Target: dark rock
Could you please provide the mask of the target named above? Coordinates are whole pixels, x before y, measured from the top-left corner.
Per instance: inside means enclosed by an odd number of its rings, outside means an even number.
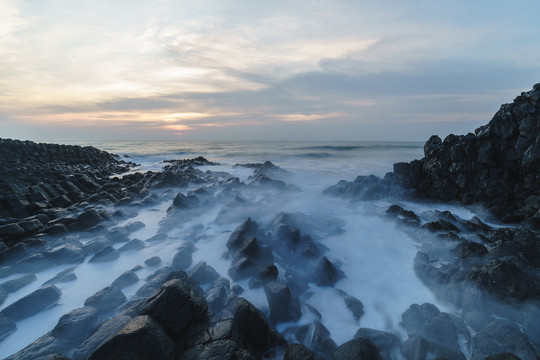
[[[67,282],[72,281],[77,279],[77,277],[73,272],[75,268],[69,268],[60,272],[52,278],[46,281],[43,285],[58,283]]]
[[[158,323],[149,316],[142,315],[132,319],[129,323],[113,336],[100,345],[92,354],[88,360],[99,360],[138,359],[172,359],[174,355],[174,344],[167,334]]]
[[[136,222],[131,222],[124,226],[125,229],[130,232],[134,232],[143,228],[146,226],[143,222],[139,221],[134,221]]]
[[[0,288],[2,288],[6,291],[9,292],[13,292],[18,290],[28,285],[36,280],[37,278],[35,274],[26,274],[28,275],[23,275],[14,279],[4,282],[0,284]],[[3,302],[0,298],[0,304]],[[1,294],[0,297],[1,299]]]
[[[485,360],[520,360],[520,358],[515,355],[511,353],[503,353],[499,354],[493,355],[487,357]]]
[[[97,309],[102,313],[106,313],[116,308],[121,305],[126,301],[126,297],[123,293],[118,287],[111,285],[99,291],[85,300],[84,306],[88,306],[93,307]]]
[[[255,276],[257,274],[258,270],[257,266],[253,261],[246,257],[240,257],[233,262],[230,267],[228,271],[229,276],[235,281],[237,281]]]
[[[259,228],[257,223],[248,218],[244,223],[236,228],[231,234],[227,242],[227,248],[230,250],[236,250],[241,247],[246,239],[253,237],[260,239],[265,239],[265,234]]]
[[[57,339],[49,333],[42,336],[20,351],[5,359],[8,360],[26,360],[49,359],[55,355],[67,352],[70,349],[68,344],[65,340]],[[66,359],[62,357],[61,360]]]
[[[278,270],[276,266],[272,264],[268,265],[267,265],[260,267],[256,277],[260,281],[262,285],[266,284],[269,282],[276,280],[278,276]]]
[[[159,233],[157,234],[146,240],[146,241],[151,242],[159,242],[163,241],[167,239],[167,234],[165,233]]]
[[[386,210],[386,214],[391,217],[396,218],[401,222],[408,225],[415,226],[420,226],[420,220],[416,214],[412,211],[406,210],[400,206],[393,204]]]
[[[98,311],[94,308],[90,307],[83,307],[71,311],[61,317],[51,333],[55,337],[61,339],[79,343],[91,335],[96,327],[99,315]]]
[[[138,282],[139,280],[138,276],[132,271],[131,270],[123,273],[112,282],[112,285],[117,287],[121,289],[128,286],[132,285]]]
[[[132,240],[131,240],[119,248],[118,251],[122,251],[120,252],[127,251],[131,251],[140,250],[144,248],[145,246],[144,242],[138,239],[134,239]]]
[[[158,256],[154,256],[145,260],[145,264],[148,266],[154,267],[159,265],[161,262],[161,258]]]
[[[271,326],[275,326],[277,323],[284,322],[296,322],[301,316],[300,303],[291,294],[290,290],[286,284],[278,280],[269,283],[264,286],[264,289],[268,303],[269,311],[269,322]]]
[[[94,263],[100,263],[112,261],[118,259],[119,255],[119,252],[111,246],[107,246],[97,251],[97,253],[87,262]]]
[[[172,266],[178,269],[185,269],[192,265],[192,255],[193,251],[189,247],[185,246],[179,249],[174,256],[172,260]]]
[[[265,265],[272,264],[274,260],[271,249],[267,245],[262,244],[254,237],[250,237],[243,242],[241,246],[237,249],[237,253],[239,257],[243,256],[247,257],[257,265]]]
[[[76,228],[81,230],[85,230],[95,226],[102,222],[105,219],[94,209],[89,209],[80,214],[77,218],[75,224]]]
[[[201,295],[191,289],[188,284],[178,279],[174,279],[167,282],[146,301],[141,314],[151,316],[159,322],[168,333],[172,334],[176,337],[186,331],[188,327],[204,320],[207,314],[207,304]]]
[[[459,229],[449,221],[443,219],[439,219],[439,220],[431,222],[425,223],[427,224],[422,225],[422,228],[434,232],[444,231],[449,232],[459,232]]]
[[[485,256],[488,252],[485,246],[479,243],[469,241],[465,240],[461,240],[456,249],[457,253],[461,258],[480,257]]]
[[[0,313],[10,319],[19,320],[32,316],[52,306],[61,296],[61,292],[55,285],[47,285],[38,289],[13,303],[5,308]]]
[[[344,277],[343,272],[337,268],[324,256],[317,264],[311,273],[310,277],[312,281],[319,286],[332,286],[339,280]]]
[[[215,280],[220,276],[215,269],[208,265],[204,262],[199,262],[188,274],[190,279],[200,285],[210,283]]]
[[[25,231],[19,224],[15,223],[14,223],[9,224],[0,226],[0,238],[17,238],[22,236],[26,233]]]
[[[8,293],[4,288],[0,286],[0,305],[4,303],[4,302],[7,298],[8,297]]]
[[[283,360],[315,360],[315,356],[312,351],[311,352],[308,348],[301,344],[291,344],[287,346],[284,356]]]
[[[162,267],[154,272],[154,273],[150,275],[145,279],[146,283],[139,288],[135,295],[136,298],[146,298],[150,296],[157,288],[165,282],[168,276],[175,269],[171,267]]]
[[[12,333],[16,330],[16,326],[15,322],[0,313],[0,342],[1,342]]]
[[[73,355],[73,360],[86,360],[95,349],[102,343],[123,328],[131,319],[129,316],[121,315],[117,315],[103,324],[87,339],[79,346]]]
[[[398,337],[394,334],[378,330],[367,328],[360,328],[353,337],[356,338],[362,338],[370,340],[376,348],[380,351],[390,351],[395,348],[400,346],[400,341]]]
[[[82,262],[85,258],[86,254],[82,248],[73,244],[63,244],[52,249],[46,253],[46,257],[58,264],[62,264]]]
[[[333,356],[333,360],[360,360],[364,359],[369,360],[382,360],[382,359],[377,349],[370,340],[361,338],[357,338],[349,341],[339,346],[336,350]]]
[[[325,358],[331,358],[337,347],[336,343],[330,338],[330,333],[319,320],[307,325],[301,326],[295,334],[296,340],[303,344],[317,355],[320,355]]]
[[[503,320],[494,320],[472,338],[472,351],[471,360],[482,360],[489,356],[507,352],[515,354],[519,358],[523,360],[536,360],[536,352],[530,343],[526,335],[522,333],[518,326],[510,322]]]
[[[361,301],[354,297],[349,295],[344,298],[344,302],[347,307],[351,312],[352,313],[355,320],[359,321],[362,316],[364,313],[364,307]]]
[[[235,295],[231,289],[229,280],[219,277],[221,278],[216,279],[204,293],[204,296],[210,310],[215,314],[220,313],[223,308],[232,300]]]

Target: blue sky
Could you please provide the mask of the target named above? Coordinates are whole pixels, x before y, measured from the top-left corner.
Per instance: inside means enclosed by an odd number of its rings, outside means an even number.
[[[145,140],[426,140],[431,134],[466,133],[489,121],[502,103],[508,102],[540,80],[540,28],[536,15],[540,13],[540,0],[370,1],[250,1],[202,0],[198,1],[0,0],[0,136],[34,140]]]

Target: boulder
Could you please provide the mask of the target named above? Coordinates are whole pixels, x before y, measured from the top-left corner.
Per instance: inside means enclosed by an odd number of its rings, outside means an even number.
[[[83,307],[71,311],[61,317],[51,333],[56,338],[79,343],[89,337],[96,328],[99,315],[98,311],[94,308],[90,307]]]
[[[14,321],[8,318],[2,314],[0,312],[0,343],[12,333],[16,330],[16,325]]]
[[[331,358],[337,347],[336,343],[331,339],[329,330],[319,321],[316,321],[310,324],[301,326],[295,333],[295,337],[297,341],[304,345],[316,354],[321,356],[324,358]]]
[[[358,338],[349,341],[339,346],[334,353],[333,360],[382,360],[382,359],[376,347],[370,340],[362,338]]]
[[[297,299],[292,296],[289,288],[284,282],[277,280],[264,285],[264,290],[267,299],[269,310],[269,322],[271,326],[275,326],[277,323],[284,322],[294,322],[300,319],[301,315],[300,305]]]
[[[112,282],[112,285],[117,287],[121,289],[128,286],[132,285],[138,282],[139,280],[138,276],[132,271],[130,270],[123,273]]]
[[[111,285],[99,291],[85,300],[84,306],[88,306],[93,307],[97,309],[102,313],[106,313],[115,309],[126,301],[126,297],[122,291],[118,287]]]
[[[200,285],[210,283],[217,279],[219,275],[215,269],[208,265],[204,262],[199,262],[188,274],[191,280]]]
[[[73,272],[75,268],[74,267],[63,270],[54,276],[54,277],[46,281],[43,285],[58,283],[67,282],[72,281],[77,279],[77,277]]]
[[[191,326],[195,325],[205,319],[207,315],[207,304],[200,294],[191,289],[187,283],[178,279],[173,279],[165,283],[147,300],[142,309],[141,314],[150,316],[160,323],[167,332],[175,337],[179,336]]]
[[[76,263],[81,262],[85,259],[86,255],[85,251],[80,247],[74,244],[63,244],[52,249],[46,253],[46,257],[50,259],[57,264],[61,264]]]
[[[96,254],[87,262],[92,263],[98,263],[109,262],[118,259],[120,255],[118,251],[119,250],[117,250],[111,246],[107,246],[96,252]]]
[[[144,263],[148,266],[153,267],[158,266],[161,262],[161,258],[158,256],[154,256],[145,260]]]
[[[257,274],[258,270],[257,266],[253,261],[246,257],[241,257],[234,260],[230,267],[228,271],[229,276],[235,281],[237,281],[255,276]]]
[[[308,349],[308,348],[301,344],[291,344],[287,346],[283,359],[284,360],[316,360],[314,353]]]
[[[129,241],[118,249],[118,251],[122,252],[125,251],[134,251],[143,249],[145,246],[144,242],[138,239],[134,239]]]
[[[170,338],[160,325],[149,316],[143,315],[134,318],[118,332],[103,343],[90,355],[89,360],[98,360],[139,359],[161,359],[166,360],[173,359],[175,349],[174,344]]]
[[[185,269],[192,265],[192,255],[193,251],[190,247],[186,246],[182,246],[175,254],[172,260],[172,266],[178,269]]]
[[[9,280],[0,284],[0,288],[1,288],[8,292],[13,292],[18,290],[28,285],[36,280],[37,280],[37,278],[35,274],[26,274],[28,275],[23,275],[11,280]],[[0,299],[0,305],[2,302]],[[1,298],[1,294],[0,297]]]
[[[20,299],[3,309],[0,313],[10,319],[15,320],[20,320],[34,315],[52,306],[61,296],[61,292],[55,285],[47,285],[40,288]]]
[[[74,221],[73,227],[78,230],[85,230],[95,226],[105,220],[96,209],[90,209],[83,212],[77,217],[75,223]]]
[[[381,352],[387,351],[388,352],[400,346],[400,339],[394,334],[386,332],[379,330],[367,328],[360,328],[353,337],[356,338],[362,338],[370,340],[373,345]]]
[[[310,277],[311,281],[312,281],[319,286],[332,286],[339,280],[345,276],[343,272],[340,270],[325,257],[322,257],[311,272]]]
[[[352,296],[348,295],[344,299],[345,304],[349,310],[350,310],[353,315],[354,319],[358,322],[364,313],[364,306],[362,302],[356,298]]]
[[[117,315],[106,322],[102,325],[89,337],[78,347],[73,355],[73,360],[86,360],[95,349],[102,343],[123,328],[131,319],[131,317],[124,315]]]

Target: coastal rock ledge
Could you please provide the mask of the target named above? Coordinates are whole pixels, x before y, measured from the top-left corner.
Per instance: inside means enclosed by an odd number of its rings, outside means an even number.
[[[358,199],[371,199],[392,196],[433,199],[447,202],[455,201],[465,204],[477,204],[484,207],[501,220],[507,222],[527,221],[536,226],[540,226],[540,178],[538,170],[540,166],[540,84],[536,84],[531,91],[521,93],[512,103],[502,105],[489,123],[466,135],[449,135],[443,140],[434,134],[424,145],[424,158],[407,163],[395,163],[393,173],[387,173],[383,179],[372,176],[360,176],[353,182],[342,181],[326,190],[330,194],[351,196]]]

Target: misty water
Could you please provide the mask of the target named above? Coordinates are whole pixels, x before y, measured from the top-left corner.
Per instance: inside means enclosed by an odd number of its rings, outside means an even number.
[[[218,196],[199,209],[187,211],[177,218],[167,233],[168,238],[161,242],[146,241],[157,233],[175,194],[180,192],[184,194],[200,185],[160,192],[160,201],[154,205],[129,209],[135,215],[113,226],[121,226],[137,221],[144,223],[145,227],[132,233],[129,238],[144,240],[147,246],[142,250],[122,252],[118,260],[105,263],[89,263],[90,255],[83,263],[52,267],[36,273],[36,281],[9,295],[1,310],[33,291],[62,270],[74,268],[77,280],[55,284],[63,293],[57,305],[32,317],[17,322],[17,330],[0,344],[0,358],[16,352],[53,328],[61,315],[82,306],[87,298],[108,285],[122,273],[141,264],[137,274],[140,280],[135,284],[122,289],[129,300],[144,283],[144,279],[158,268],[145,265],[144,260],[157,255],[163,260],[159,266],[171,265],[173,255],[181,242],[194,242],[196,250],[193,254],[193,267],[201,260],[215,268],[220,275],[230,279],[227,273],[232,261],[221,255],[227,250],[226,243],[232,231],[250,217],[263,226],[281,212],[291,213],[300,212],[317,220],[338,222],[345,232],[327,235],[318,240],[328,249],[325,256],[340,267],[346,276],[332,287],[319,287],[312,283],[301,302],[313,306],[321,315],[321,321],[330,331],[332,339],[339,345],[351,339],[361,326],[395,333],[403,339],[405,334],[399,323],[403,312],[412,304],[433,303],[443,311],[453,312],[448,304],[441,303],[415,275],[412,262],[420,245],[385,216],[386,209],[395,202],[382,200],[353,202],[348,199],[331,197],[321,194],[324,189],[342,179],[353,180],[356,176],[373,174],[379,176],[392,171],[392,163],[422,158],[423,152],[422,143],[402,142],[298,142],[239,142],[102,142],[84,144],[118,154],[141,165],[131,171],[159,170],[165,165],[162,160],[189,158],[201,156],[222,165],[199,167],[204,171],[227,173],[246,183],[253,169],[234,167],[235,164],[260,163],[268,160],[291,173],[285,181],[298,187],[301,191],[284,192],[273,189],[240,189],[241,195],[248,200],[246,207],[233,207],[223,218],[226,201]],[[475,215],[468,209],[452,205],[428,203],[406,203],[407,207],[417,212],[428,210],[449,210],[467,220]],[[263,289],[249,289],[245,280],[237,283],[245,289],[241,295],[263,311],[269,310]],[[360,300],[364,305],[365,314],[357,322],[342,300],[340,289]],[[304,311],[298,325],[314,321],[312,312]],[[96,234],[86,233],[79,238],[82,243],[95,239]],[[285,333],[289,324],[278,324],[277,329]],[[2,282],[15,278],[21,274],[13,274],[0,280]]]

